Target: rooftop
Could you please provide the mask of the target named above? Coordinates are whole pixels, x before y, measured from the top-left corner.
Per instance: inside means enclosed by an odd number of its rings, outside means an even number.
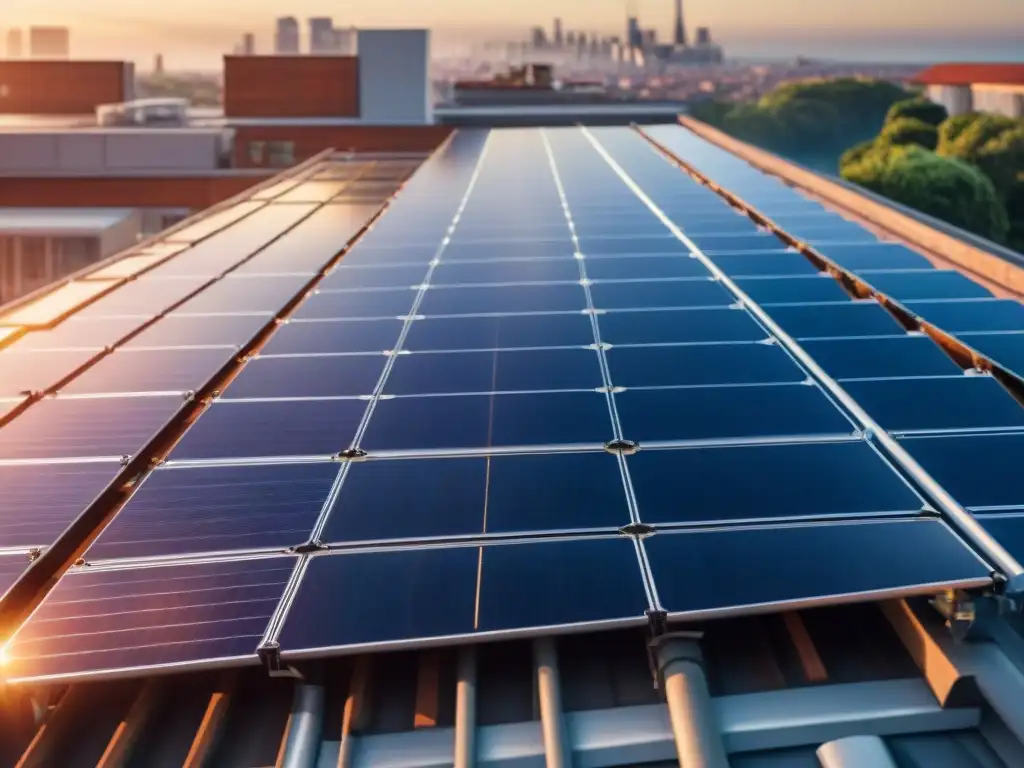
[[[991,63],[947,63],[931,66],[915,76],[914,81],[925,85],[961,85],[984,84],[1017,85],[1024,86],[1024,64],[1010,63],[999,64]]]
[[[858,735],[878,765],[1010,768],[1024,755],[1024,672],[1019,610],[1024,572],[1024,489],[1017,462],[1024,439],[1024,308],[919,252],[843,216],[679,126],[459,131],[408,178],[397,169],[375,199],[348,193],[353,170],[340,155],[320,156],[56,287],[0,309],[0,400],[0,571],[9,586],[0,602],[9,754],[33,764],[96,765],[107,754],[124,764],[459,766],[522,764],[657,765],[694,750],[707,766],[806,766]]]

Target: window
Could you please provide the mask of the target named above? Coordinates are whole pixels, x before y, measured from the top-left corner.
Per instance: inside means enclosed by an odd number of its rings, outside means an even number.
[[[21,239],[22,275],[26,281],[36,282],[45,278],[47,273],[46,254],[46,238],[40,237],[26,236]]]
[[[177,224],[187,218],[189,214],[164,214],[161,218],[161,230],[167,229]]]
[[[252,164],[257,165],[264,165],[265,142],[259,142],[249,142],[248,147],[249,159]]]
[[[57,274],[62,277],[77,271],[96,261],[99,257],[99,246],[97,238],[81,237],[64,237],[53,240],[54,251],[57,259]]]
[[[288,167],[295,164],[295,146],[294,142],[288,141],[275,141],[269,143],[268,149],[269,159],[269,164],[274,167]]]

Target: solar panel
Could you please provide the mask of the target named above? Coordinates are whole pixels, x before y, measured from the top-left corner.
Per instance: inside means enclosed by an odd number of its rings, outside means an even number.
[[[905,334],[892,315],[875,302],[850,302],[819,305],[793,306],[773,306],[770,311],[773,321],[791,336],[799,339],[859,337],[900,336]]]
[[[276,197],[275,203],[319,203],[326,202],[343,191],[347,185],[348,181],[306,181]]]
[[[245,550],[281,550],[307,542],[329,497],[339,469],[337,464],[326,462],[310,464],[256,465],[158,469],[150,474],[86,553],[89,562],[108,559],[161,557]]]
[[[435,269],[431,277],[431,285],[449,285],[555,282],[578,282],[580,278],[580,267],[578,261],[572,257],[562,259],[541,259],[446,263],[442,261]]]
[[[266,326],[272,321],[272,315],[265,313],[202,316],[171,313],[159,319],[124,345],[122,350],[176,347],[207,347],[218,346],[239,348],[247,344]]]
[[[229,275],[211,286],[181,306],[178,311],[183,314],[276,312],[301,292],[309,282],[309,277],[302,275],[294,276],[233,276]]]
[[[42,330],[28,333],[18,340],[11,350],[25,351],[34,350],[83,349],[101,350],[116,343],[142,325],[146,320],[134,317],[96,318],[83,318],[71,317],[50,330]]]
[[[367,288],[405,288],[422,283],[427,270],[426,264],[373,267],[348,266],[343,261],[319,283],[319,290],[347,290]]]
[[[933,477],[966,508],[991,508],[1024,505],[1024,479],[1021,475],[1019,463],[1020,450],[1024,445],[1024,434],[980,434],[969,435],[932,436],[902,439],[901,443],[924,468]]]
[[[115,671],[141,674],[158,669],[179,669],[214,663],[227,666],[258,663],[256,648],[293,572],[295,557],[281,556],[207,563],[175,564],[127,570],[96,567],[73,569],[66,574],[6,647],[5,677],[9,681],[46,678],[81,679]]]
[[[92,280],[114,280],[131,278],[151,268],[168,257],[163,254],[145,254],[141,255],[131,255],[117,260],[106,266],[87,274],[84,278]]]
[[[372,395],[388,360],[383,353],[360,355],[258,357],[250,361],[226,389],[221,399],[321,397]]]
[[[81,512],[111,483],[121,470],[119,461],[93,463],[20,465],[0,466],[0,548],[26,548],[50,546]]]
[[[868,278],[868,282],[877,290],[899,301],[913,300],[991,298],[992,294],[987,289],[956,271],[948,270],[933,270],[928,272],[898,273],[875,273]]]
[[[261,356],[295,354],[326,354],[380,352],[394,348],[404,325],[404,321],[396,318],[387,318],[376,320],[293,320],[280,325],[261,351]]]
[[[234,348],[187,348],[157,350],[120,349],[106,356],[88,370],[60,388],[61,394],[99,394],[157,392],[193,392],[201,388],[238,354]]]
[[[145,396],[92,398],[63,397],[40,400],[0,430],[0,459],[50,459],[86,457],[117,457],[134,455],[184,406],[182,395]]]
[[[211,278],[205,277],[186,277],[158,279],[145,276],[123,286],[77,313],[77,317],[86,318],[125,316],[150,317],[160,314],[181,302],[207,284]]]
[[[581,311],[586,308],[586,294],[578,283],[533,284],[529,286],[516,285],[469,287],[433,287],[425,293],[419,309],[421,315],[458,315],[491,313],[498,314],[537,312]]]
[[[718,282],[705,279],[599,282],[592,285],[590,290],[595,308],[603,309],[698,307],[728,306],[735,300]]]
[[[584,265],[587,277],[592,280],[660,279],[675,278],[711,278],[710,272],[698,259],[683,254],[674,254],[666,256],[650,255],[635,255],[618,258],[587,258]]]
[[[433,237],[425,235],[423,243],[413,245],[395,246],[368,246],[365,237],[358,240],[345,254],[338,264],[338,268],[359,267],[368,267],[421,265],[425,273],[428,262],[435,258],[442,235],[438,235],[436,244]],[[393,221],[390,211],[387,215],[389,223]],[[448,255],[451,259],[450,246]],[[561,253],[560,258],[567,254]]]
[[[52,326],[65,318],[76,310],[80,313],[88,310],[78,310],[84,305],[96,299],[119,285],[119,281],[109,281],[92,280],[70,282],[55,288],[37,299],[21,305],[0,316],[0,326],[24,326],[28,328],[46,328]]]
[[[5,397],[44,391],[52,387],[65,378],[86,365],[101,353],[95,350],[37,351],[21,352],[11,348],[0,353],[0,396]]]
[[[953,333],[1008,331],[1024,331],[1024,306],[1014,300],[1002,299],[939,301],[908,301],[904,304],[910,311],[926,319],[940,329]]]
[[[836,281],[825,274],[807,277],[775,278],[739,278],[735,280],[737,286],[755,302],[763,305],[803,303],[846,303],[852,299]]]
[[[619,238],[614,237],[592,238],[582,235],[579,241],[579,251],[590,257],[615,256],[625,256],[643,254],[684,254],[689,252],[689,247],[676,238],[663,231],[651,230],[651,236]]]
[[[31,561],[26,553],[12,553],[8,554],[0,555],[0,596],[4,595],[15,583],[30,565]]]
[[[416,290],[406,289],[380,289],[356,291],[315,292],[291,315],[295,319],[330,319],[395,317],[409,314],[417,295]]]
[[[976,516],[989,534],[993,536],[1015,558],[1024,558],[1024,518],[1012,510],[1002,510],[997,514],[980,514]]]
[[[567,231],[565,237],[549,240],[535,240],[476,242],[452,241],[444,250],[444,260],[449,262],[467,260],[476,261],[533,258],[562,258],[571,257],[576,249]]]
[[[508,349],[538,347],[584,346],[593,343],[594,338],[590,317],[579,312],[553,314],[495,315],[455,317],[424,317],[411,323],[402,349],[410,351],[431,351],[461,349]]]
[[[1019,376],[1024,376],[1024,333],[998,333],[976,334],[967,333],[958,335],[959,340],[975,349],[983,355],[993,360]]]
[[[179,243],[193,243],[201,240],[239,221],[263,207],[265,203],[253,201],[243,201],[207,215],[170,233],[166,238],[166,242]]]
[[[695,386],[796,382],[802,381],[807,376],[778,345],[755,344],[732,344],[673,346],[615,347],[606,353],[613,385],[627,388],[648,387]]]
[[[859,339],[810,340],[801,343],[802,348],[835,380],[895,377],[952,376],[961,373],[961,369],[929,337],[904,335],[879,338]]]
[[[696,310],[687,309],[650,311],[609,311],[598,316],[602,341],[613,345],[666,344],[733,342],[765,340],[767,334],[746,311],[735,308],[704,308]]]
[[[978,587],[990,582],[990,568],[960,541],[945,524],[933,518],[903,521],[835,522],[827,524],[658,534],[643,541],[661,604],[671,617],[708,617],[757,608],[776,610],[856,599],[882,599],[905,595],[933,593],[946,587]],[[743,563],[743,575],[738,578],[736,563]]]
[[[752,234],[732,235],[694,235],[690,236],[691,241],[703,252],[710,255],[731,253],[784,251],[788,246],[771,233],[765,232],[760,232]]]
[[[885,270],[917,270],[932,269],[933,265],[923,256],[900,244],[875,242],[868,244],[830,244],[821,246],[816,250],[842,267],[852,271]]]
[[[819,271],[803,254],[782,252],[784,253],[736,253],[715,255],[712,260],[725,274],[731,277],[769,276],[813,275]]]

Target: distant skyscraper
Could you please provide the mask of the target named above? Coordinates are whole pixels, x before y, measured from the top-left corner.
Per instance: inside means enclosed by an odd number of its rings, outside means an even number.
[[[153,73],[156,75],[163,75],[165,70],[164,59],[163,54],[157,53],[154,58]]]
[[[326,17],[315,17],[309,19],[309,50],[313,54],[335,53],[338,45],[332,18]]]
[[[245,33],[242,38],[240,50],[242,55],[249,56],[255,55],[255,38],[253,33]]]
[[[566,35],[565,41],[567,46],[575,46],[576,42],[576,33],[573,31],[569,31]]]
[[[275,39],[275,52],[280,55],[296,55],[300,53],[300,40],[299,23],[295,17],[283,17],[277,19]]]
[[[7,33],[6,46],[8,58],[20,58],[23,54],[23,32],[19,29],[9,29]]]
[[[543,27],[538,26],[531,29],[531,44],[534,49],[542,49],[546,47],[547,43],[546,33]]]
[[[696,31],[696,44],[700,46],[709,45],[711,42],[711,38],[710,29],[707,27],[698,27]]]
[[[560,48],[563,46],[564,42],[563,31],[563,27],[561,18],[555,18],[553,28],[553,40],[555,47]]]
[[[29,32],[29,52],[32,57],[45,58],[65,58],[69,57],[70,41],[70,34],[67,27],[30,27]]]
[[[679,46],[685,46],[687,43],[687,39],[683,13],[683,0],[675,0],[675,18],[674,43]]]

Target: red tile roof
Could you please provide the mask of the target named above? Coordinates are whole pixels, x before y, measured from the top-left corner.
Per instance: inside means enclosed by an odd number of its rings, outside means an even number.
[[[993,84],[1024,85],[1024,64],[948,63],[931,66],[919,73],[913,78],[915,82],[927,85],[968,85],[976,83]]]

